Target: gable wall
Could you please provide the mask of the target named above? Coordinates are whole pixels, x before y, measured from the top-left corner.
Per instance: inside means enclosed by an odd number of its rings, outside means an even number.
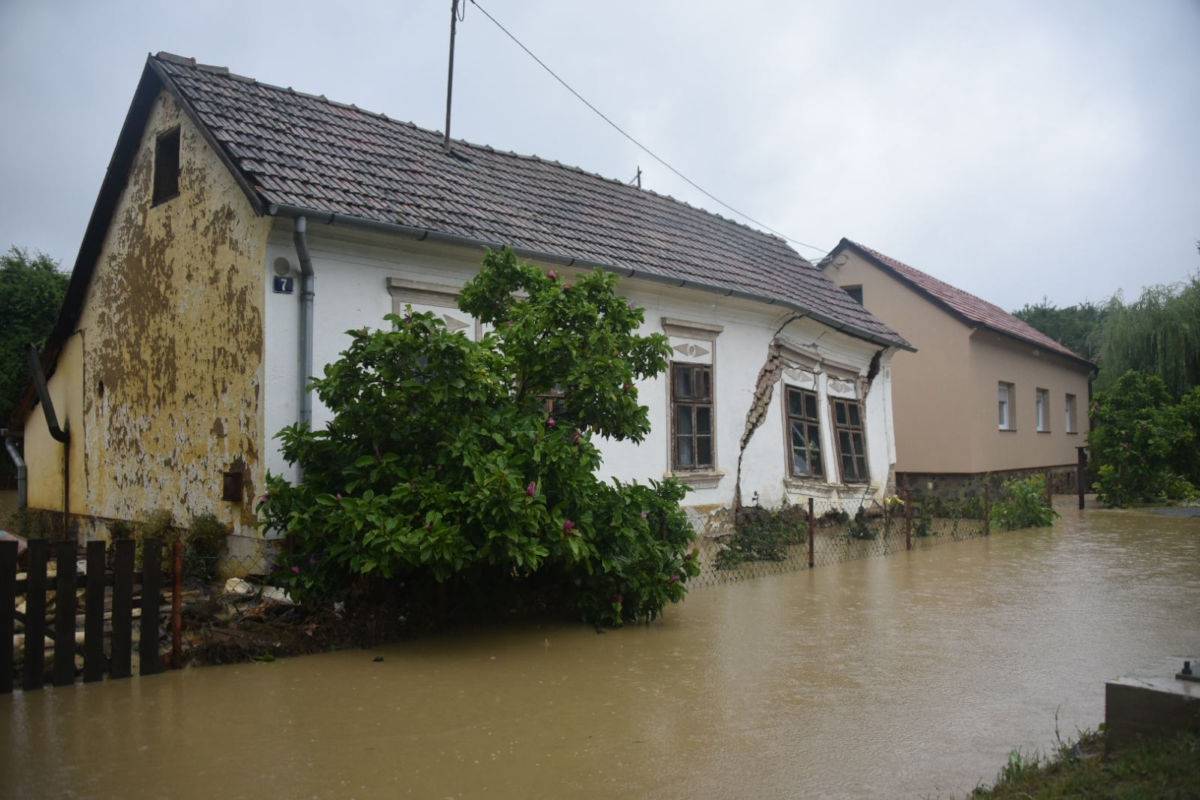
[[[843,251],[824,271],[839,287],[862,285],[864,306],[914,345],[918,352],[897,352],[892,364],[892,395],[898,472],[923,473],[971,472],[975,463],[973,430],[980,424],[977,410],[963,398],[975,395],[969,363],[971,328],[886,272],[851,251]]]
[[[71,433],[70,509],[73,514],[102,519],[141,519],[154,509],[167,508],[184,525],[196,514],[211,511],[242,533],[254,532],[253,496],[262,483],[261,373],[263,341],[264,260],[269,221],[258,217],[218,157],[169,94],[158,97],[102,249],[75,334],[68,343],[49,384],[58,405],[65,410]],[[30,465],[30,508],[61,510],[62,447],[49,439],[41,409],[36,407],[26,423],[26,458]],[[155,137],[176,125],[181,129],[180,196],[151,207]],[[244,467],[247,482],[240,502],[221,501],[223,471]]]
[[[316,279],[314,363],[317,374],[349,343],[344,331],[365,326],[380,327],[394,306],[388,280],[449,287],[451,294],[478,271],[482,254],[478,251],[360,232],[310,221],[309,238]],[[645,310],[644,333],[663,332],[663,317],[724,327],[714,341],[674,339],[673,344],[697,343],[704,352],[689,358],[714,365],[717,466],[720,476],[703,482],[687,496],[686,505],[709,511],[728,506],[733,500],[738,451],[759,372],[768,356],[769,345],[790,313],[777,307],[623,278],[618,289]],[[809,493],[843,503],[853,512],[864,496],[881,500],[889,482],[894,455],[888,394],[889,353],[866,401],[871,485],[863,487],[802,486],[787,480],[781,392],[777,380],[764,421],[752,437],[743,460],[742,501],[750,503],[756,491],[763,505],[779,504],[786,495],[793,503]],[[266,306],[266,403],[267,465],[272,472],[294,476],[271,437],[297,417],[297,345],[300,308],[298,295],[268,292]],[[637,480],[660,479],[670,473],[667,426],[669,398],[665,375],[638,384],[639,401],[648,406],[654,430],[644,443],[602,441],[603,475]],[[799,346],[814,346],[833,361],[850,364],[864,376],[878,346],[842,334],[808,319],[789,324],[782,333]],[[296,269],[291,220],[279,220],[272,235],[266,264],[285,257]],[[329,420],[329,411],[314,398],[314,427]],[[832,434],[827,426],[823,435],[832,466]],[[465,316],[454,307],[436,308],[454,319]],[[565,280],[572,280],[574,270],[553,266]],[[475,335],[473,324],[463,330]]]

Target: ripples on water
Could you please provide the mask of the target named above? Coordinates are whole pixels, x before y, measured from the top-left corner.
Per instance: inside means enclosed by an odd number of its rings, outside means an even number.
[[[107,796],[222,797],[566,797],[927,797],[961,795],[994,776],[1011,748],[1049,748],[1055,740],[1055,714],[1064,737],[1103,718],[1103,680],[1127,673],[1163,674],[1200,648],[1200,521],[1138,512],[1078,511],[1062,506],[1063,518],[1053,530],[1018,532],[698,591],[658,623],[598,635],[583,626],[536,626],[450,634],[369,652],[353,651],[260,664],[201,669],[0,698],[0,791],[19,797]]]

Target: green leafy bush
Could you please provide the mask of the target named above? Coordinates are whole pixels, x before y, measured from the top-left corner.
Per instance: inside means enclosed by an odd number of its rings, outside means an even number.
[[[227,549],[230,528],[211,513],[204,513],[194,518],[187,532],[184,554],[184,576],[211,583],[217,578],[219,563]]]
[[[801,506],[784,504],[778,509],[765,509],[757,506],[744,508],[739,511],[736,518],[735,532],[717,556],[715,562],[718,569],[729,569],[742,563],[756,561],[780,561],[786,559],[788,545],[804,541],[807,534],[807,513]]]
[[[862,540],[873,540],[877,538],[878,534],[876,530],[871,527],[864,508],[860,506],[850,523],[848,530],[848,536],[853,539]]]
[[[1097,475],[1095,488],[1101,501],[1116,506],[1186,498],[1194,492],[1193,487],[1182,473],[1193,467],[1194,451],[1200,431],[1189,424],[1192,415],[1200,416],[1192,404],[1200,406],[1200,401],[1189,395],[1177,406],[1160,377],[1131,371],[1122,376],[1110,390],[1098,394],[1093,406],[1093,426],[1089,436],[1090,455]]]
[[[662,373],[670,350],[663,335],[639,336],[644,314],[615,293],[615,277],[597,270],[571,285],[518,260],[508,249],[487,254],[481,272],[462,290],[460,308],[494,329],[479,343],[451,331],[433,314],[390,315],[391,330],[350,332],[351,344],[312,386],[334,417],[323,431],[295,425],[280,432],[285,460],[303,468],[299,484],[271,474],[260,508],[264,526],[285,535],[279,580],[300,600],[370,591],[414,595],[438,592],[448,582],[490,602],[485,587],[551,587],[586,620],[607,625],[655,617],[667,603],[683,599],[685,581],[699,572],[695,553],[688,552],[695,535],[679,505],[686,489],[673,480],[646,486],[597,479],[600,456],[593,437],[640,441],[650,432],[648,410],[639,404],[633,381]]]
[[[1049,504],[1046,497],[1046,481],[1044,476],[1037,475],[1022,479],[1016,479],[1005,482],[1002,497],[991,506],[991,525],[1003,530],[1009,530],[1052,525],[1057,514]]]

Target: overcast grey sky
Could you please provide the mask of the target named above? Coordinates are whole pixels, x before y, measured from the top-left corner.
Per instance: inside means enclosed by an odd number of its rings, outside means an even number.
[[[1183,278],[1200,268],[1200,0],[1144,0],[1140,2],[700,2],[479,0],[596,105],[718,197],[796,239],[829,248],[845,234],[1009,308],[1043,297],[1065,304]],[[330,2],[82,3],[0,0],[0,249],[11,243],[45,251],[71,265],[147,51],[168,50],[263,80],[316,93],[440,130],[443,122],[449,0]],[[471,5],[458,40],[453,131],[457,137],[567,162],[615,178],[631,178],[640,163],[645,186],[713,210],[721,210],[624,140],[561,88]]]

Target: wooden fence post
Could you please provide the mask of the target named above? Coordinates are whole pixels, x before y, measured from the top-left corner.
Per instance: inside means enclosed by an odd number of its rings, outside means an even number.
[[[808,566],[811,570],[814,566],[814,528],[815,524],[814,513],[814,500],[811,496],[808,500],[807,522],[808,546]]]
[[[1047,506],[1053,508],[1053,494],[1051,481],[1052,477],[1051,471],[1047,470],[1044,475],[1045,485],[1045,498]]]
[[[1085,447],[1078,446],[1077,451],[1076,479],[1077,487],[1078,509],[1082,511],[1085,507],[1086,474],[1087,456]]]
[[[912,521],[911,496],[907,488],[902,490],[902,500],[904,507],[904,528],[905,534],[906,550],[912,550]]]
[[[75,586],[76,580],[76,544],[72,541],[63,541],[56,544],[57,581],[55,594],[54,657],[52,669],[52,681],[54,686],[63,686],[70,685],[74,682],[75,660],[76,600]]]
[[[147,539],[143,544],[141,610],[139,648],[139,675],[154,674],[163,671],[159,651],[159,614],[162,571],[162,541],[158,539]]]
[[[122,678],[129,677],[131,673],[132,629],[132,599],[133,571],[135,556],[135,541],[128,539],[119,539],[114,544],[114,575],[112,613],[111,667],[110,674],[112,678]]]
[[[46,572],[49,544],[45,539],[29,540],[27,550],[28,562],[26,590],[25,637],[24,668],[22,688],[27,691],[41,688],[44,678],[44,645]]]
[[[15,623],[15,596],[18,549],[17,540],[0,541],[0,694],[11,693],[13,686],[13,642]]]
[[[175,540],[173,546],[173,579],[171,615],[172,638],[171,655],[171,669],[180,669],[182,665],[181,653],[182,639],[182,592],[184,545],[181,537]]]
[[[92,682],[101,680],[104,670],[104,609],[106,566],[105,562],[106,546],[103,541],[89,541],[86,546],[85,629],[83,682]]]

